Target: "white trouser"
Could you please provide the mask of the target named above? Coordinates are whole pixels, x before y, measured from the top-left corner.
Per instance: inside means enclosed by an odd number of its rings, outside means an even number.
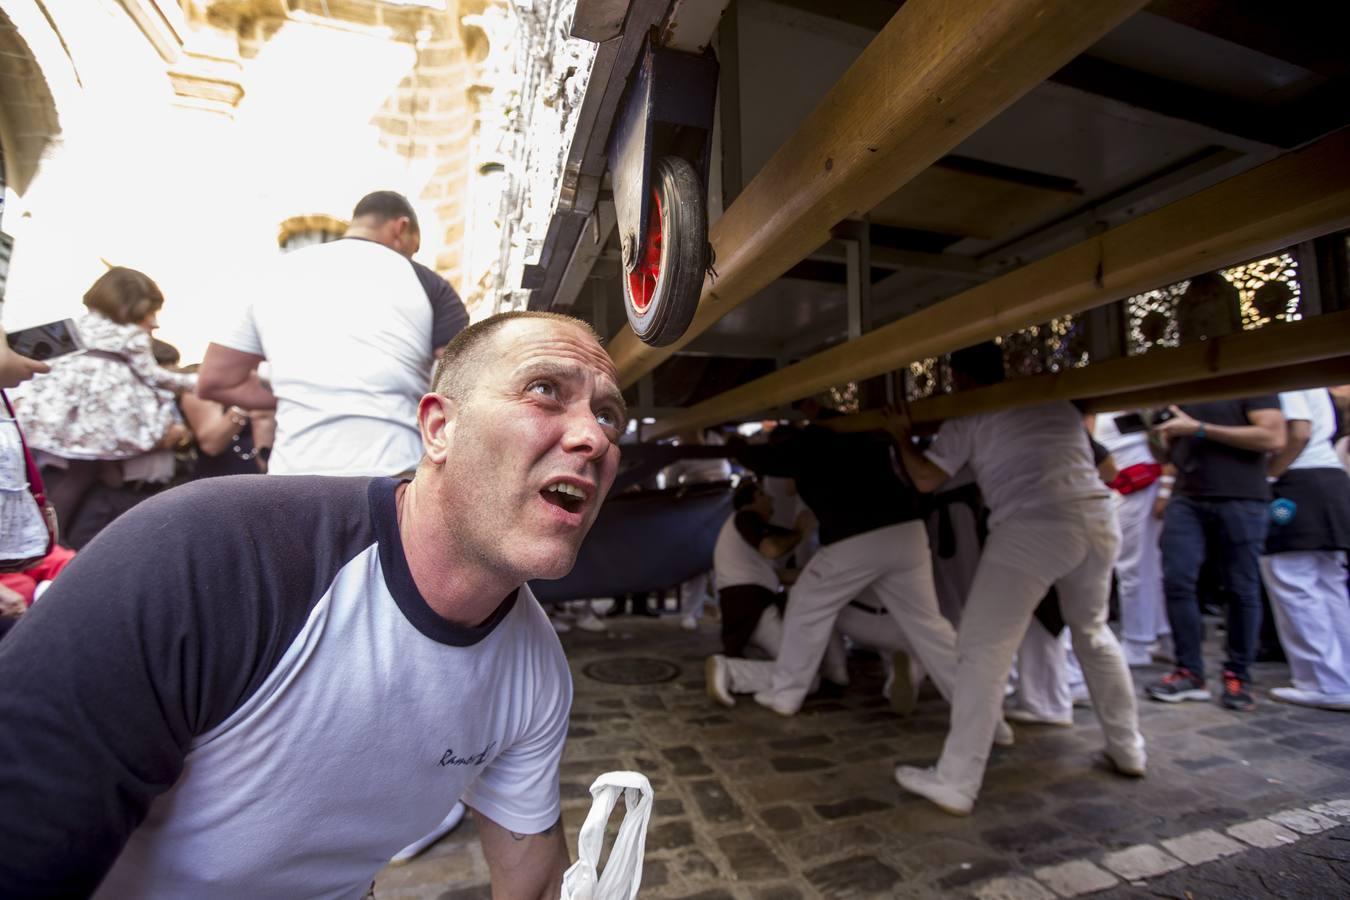
[[[886,658],[898,651],[910,653],[911,649],[907,639],[890,615],[877,615],[847,605],[840,613],[836,623],[839,632],[851,638],[855,643],[877,650]],[[728,688],[733,693],[756,693],[771,688],[775,661],[727,658]],[[763,612],[749,642],[773,657],[778,656],[783,636],[783,617],[776,607],[770,607]]]
[[[1170,633],[1163,590],[1160,542],[1162,520],[1153,516],[1153,508],[1159,486],[1157,481],[1146,489],[1127,495],[1118,495],[1116,509],[1121,531],[1121,548],[1116,567],[1119,583],[1120,614],[1123,640],[1145,649],[1162,636]]]
[[[1018,702],[1021,707],[1040,717],[1050,719],[1064,719],[1072,716],[1072,696],[1069,684],[1065,645],[1056,637],[1052,636],[1043,624],[1033,614],[1017,653],[1018,681]]]
[[[711,572],[704,572],[682,583],[679,588],[679,595],[682,613],[697,620],[702,616],[703,610],[708,597]]]
[[[1293,683],[1296,688],[1330,694],[1350,693],[1350,601],[1347,597],[1345,551],[1283,552],[1262,557],[1260,562],[1263,579],[1275,614],[1277,629],[1289,663]]]
[[[949,731],[938,766],[938,778],[974,799],[981,785],[995,729],[1001,717],[1002,689],[1014,656],[1037,606],[1052,584],[1057,587],[1063,616],[1072,634],[1074,648],[1083,670],[1108,747],[1134,759],[1143,751],[1131,678],[1118,642],[1107,625],[1111,573],[1119,547],[1119,528],[1108,500],[1065,502],[1057,507],[1030,511],[993,529],[985,546],[963,614],[958,640],[959,663]]]
[[[937,555],[939,536],[939,515],[935,513],[929,516],[926,523],[933,556],[933,573],[940,611],[955,627],[959,625],[962,609],[968,595],[981,552],[976,514],[967,503],[953,503],[946,506],[955,539],[953,556],[945,560]]]
[[[784,640],[776,661],[771,692],[777,706],[796,710],[807,694],[839,614],[851,600],[869,587],[908,639],[914,654],[945,697],[951,697],[956,665],[954,629],[938,610],[925,524],[916,520],[873,530],[824,546],[817,552],[790,591],[784,623]]]

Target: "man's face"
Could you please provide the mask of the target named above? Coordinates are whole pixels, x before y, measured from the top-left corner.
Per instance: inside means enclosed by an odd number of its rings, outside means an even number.
[[[451,503],[449,529],[461,548],[485,564],[521,579],[562,577],[571,570],[581,543],[615,477],[620,454],[617,442],[626,421],[616,373],[607,354],[584,330],[563,322],[523,319],[505,323],[482,350],[477,382],[453,408],[446,427],[447,445],[442,490]]]

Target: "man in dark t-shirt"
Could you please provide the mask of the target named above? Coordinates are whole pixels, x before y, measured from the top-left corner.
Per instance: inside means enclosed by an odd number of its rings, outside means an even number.
[[[1224,666],[1222,703],[1228,708],[1243,711],[1253,709],[1249,670],[1258,642],[1261,618],[1259,558],[1266,539],[1270,495],[1265,472],[1265,454],[1281,450],[1285,440],[1284,418],[1276,395],[1262,395],[1248,398],[1169,407],[1171,417],[1154,427],[1176,476],[1175,495],[1169,501],[1165,486],[1159,493],[1159,502],[1165,504],[1161,549],[1167,610],[1175,644],[1176,670],[1146,689],[1151,698],[1168,702],[1209,699],[1201,650],[1203,635],[1197,584],[1199,572],[1209,553],[1213,552],[1228,594],[1227,659]]]
[[[955,631],[939,611],[927,536],[917,493],[899,474],[889,435],[882,433],[841,433],[814,423],[802,429],[779,429],[767,445],[731,444],[734,455],[743,465],[759,473],[795,479],[799,495],[819,520],[820,547],[791,590],[783,625],[783,642],[775,663],[772,688],[757,693],[754,700],[785,716],[796,714],[809,690],[841,610],[854,598],[869,588],[903,631],[918,658],[945,698],[951,696],[956,666]]]

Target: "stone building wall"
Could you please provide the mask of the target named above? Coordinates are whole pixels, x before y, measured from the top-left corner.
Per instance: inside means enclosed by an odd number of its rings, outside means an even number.
[[[424,228],[420,260],[440,271],[474,304],[478,273],[465,270],[475,243],[467,228],[482,167],[498,182],[495,166],[482,162],[475,137],[496,85],[482,83],[489,42],[481,23],[502,18],[507,0],[82,0],[77,4],[37,0],[4,0],[0,20],[0,137],[8,184],[2,229],[14,240],[2,324],[11,329],[81,312],[82,292],[110,264],[130,265],[148,272],[166,292],[160,335],[194,360],[252,293],[248,279],[276,256],[284,222],[326,222],[340,228],[359,196],[381,187],[402,191],[415,203]],[[476,242],[500,243],[490,216]]]

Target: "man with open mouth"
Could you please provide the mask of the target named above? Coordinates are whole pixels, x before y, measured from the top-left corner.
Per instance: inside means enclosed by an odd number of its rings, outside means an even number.
[[[615,475],[626,414],[612,363],[587,324],[550,313],[506,313],[469,327],[450,343],[416,415],[425,455],[411,479],[244,476],[189,484],[143,504],[99,535],[0,646],[0,865],[0,896],[57,896],[234,898],[361,897],[390,856],[436,825],[460,797],[475,815],[496,896],[557,897],[569,857],[561,828],[558,772],[573,690],[558,638],[525,582],[566,575]]]

